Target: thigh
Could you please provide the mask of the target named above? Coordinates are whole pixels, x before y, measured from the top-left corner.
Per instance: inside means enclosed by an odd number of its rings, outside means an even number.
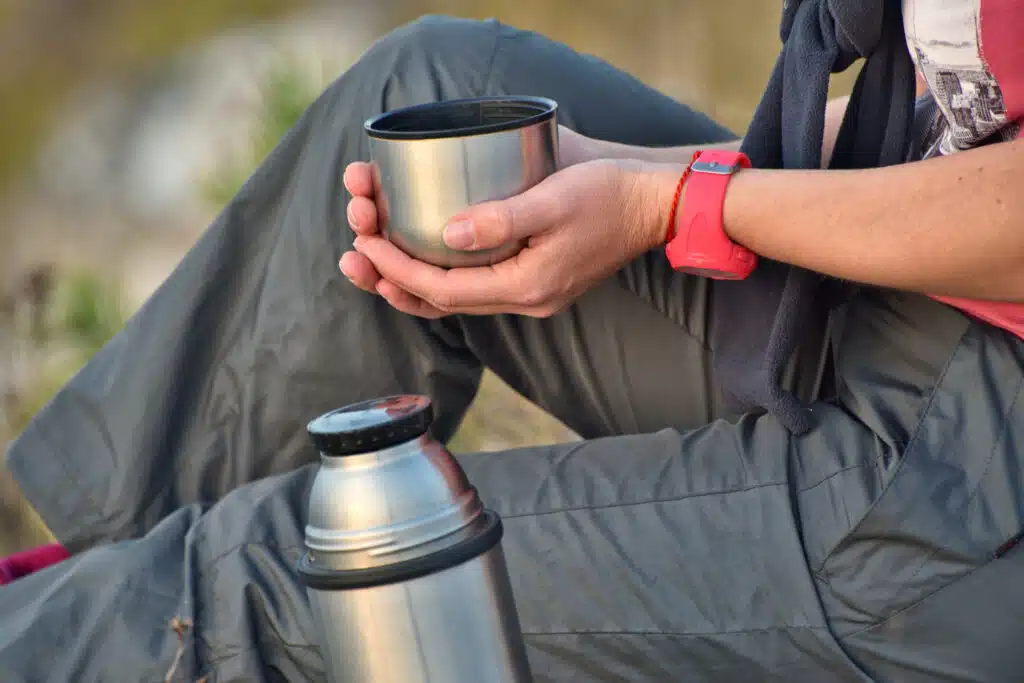
[[[839,400],[815,404],[816,427],[806,435],[793,438],[768,415],[714,423],[696,430],[596,440],[571,448],[533,449],[511,454],[468,456],[462,460],[472,480],[506,519],[508,553],[532,656],[542,680],[830,680],[1001,680],[1024,664],[1014,640],[1022,592],[1013,578],[1021,560],[1018,543],[1024,527],[1023,463],[1018,432],[1024,421],[1024,342],[968,319],[949,307],[918,295],[866,292],[833,317]]]
[[[586,438],[650,432],[669,427],[686,431],[719,419],[735,420],[740,415],[730,408],[715,370],[707,323],[711,318],[711,294],[714,281],[674,272],[660,250],[641,257],[578,299],[567,311],[546,319],[513,316],[465,317],[457,321],[460,336],[472,353],[515,389]],[[811,330],[792,358],[782,382],[805,400],[817,399],[827,377],[829,338],[826,329]]]
[[[635,683],[748,681],[789,683],[862,680],[833,639],[806,560],[801,530],[815,501],[854,503],[865,491],[846,491],[862,484],[863,478],[849,475],[873,457],[877,443],[863,427],[836,410],[817,434],[794,440],[770,418],[723,422],[690,433],[673,430],[511,452],[462,456],[460,462],[487,505],[502,515],[506,530],[503,545],[536,682],[627,680]],[[303,546],[303,523],[314,466],[239,487],[203,513],[195,505],[172,514],[143,538],[91,550],[0,590],[0,611],[7,621],[0,637],[0,667],[15,680],[82,680],[154,680],[172,667],[180,641],[169,625],[174,617],[189,622],[178,670],[182,678],[224,681],[321,680],[324,672],[312,614],[295,568]]]
[[[873,327],[858,336],[874,362],[848,374],[846,394],[860,399],[850,403],[861,419],[899,444],[899,456],[882,470],[886,488],[858,519],[849,533],[815,564],[820,581],[820,593],[834,631],[848,653],[879,679],[915,683],[940,680],[977,681],[1015,680],[1024,664],[1024,656],[1017,644],[1024,618],[1024,593],[1019,576],[1024,558],[1018,543],[1024,533],[1024,400],[1024,341],[933,302],[908,305],[903,296],[889,296]],[[928,385],[912,379],[940,359],[931,340],[945,339],[952,344]],[[924,402],[907,401],[908,386],[924,388]],[[896,421],[911,425],[911,429],[886,427]]]
[[[518,29],[492,20],[484,23],[496,34],[497,39],[485,91],[534,94],[554,98],[559,104],[559,121],[590,137],[643,146],[672,146],[721,142],[736,139],[736,135],[704,114],[652,88],[633,76],[592,55],[585,55],[535,32]]]
[[[886,449],[869,430],[838,407],[822,406],[819,426],[808,435],[794,439],[772,417],[744,418],[734,424],[721,421],[693,431],[664,430],[654,434],[606,438],[569,446],[464,456],[461,461],[486,503],[502,514],[506,530],[504,545],[523,627],[538,682],[581,681],[778,681],[782,683],[867,680],[837,643],[820,600],[807,546],[846,535],[858,510],[864,510],[880,492],[876,468]]]

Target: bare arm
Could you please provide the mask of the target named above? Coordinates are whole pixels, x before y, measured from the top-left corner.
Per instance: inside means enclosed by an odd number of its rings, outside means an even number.
[[[945,157],[884,168],[846,171],[748,170],[735,175],[727,191],[724,214],[726,232],[736,241],[769,258],[856,282],[930,294],[1007,301],[1024,301],[1024,194],[1021,190],[1021,178],[1024,173],[1024,141],[991,145]],[[653,169],[643,190],[653,211],[648,220],[652,240],[662,233],[681,166],[677,164]]]
[[[708,145],[697,145],[670,147],[640,147],[615,142],[592,139],[588,138],[586,156],[590,159],[624,159],[639,160],[654,163],[688,163],[693,153],[699,149],[739,150],[742,140],[740,139]]]
[[[580,159],[572,159],[573,163],[587,159],[634,159],[654,163],[687,163],[694,152],[699,149],[739,150],[742,139],[711,145],[698,145],[674,147],[640,147],[583,137],[563,127],[559,134],[578,137]],[[830,101],[826,107],[822,157],[824,166],[830,158],[849,97],[845,96]],[[575,145],[571,147],[577,149]]]

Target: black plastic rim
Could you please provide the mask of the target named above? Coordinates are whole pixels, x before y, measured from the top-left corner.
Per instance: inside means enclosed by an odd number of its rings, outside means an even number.
[[[348,456],[379,450],[412,440],[426,433],[430,427],[433,419],[432,403],[428,397],[410,394],[379,398],[348,405],[320,416],[306,425],[309,438],[320,453],[330,456]]]
[[[365,121],[364,128],[370,137],[385,140],[423,140],[460,137],[514,130],[549,120],[555,115],[557,104],[554,100],[542,97],[526,96],[496,96],[453,100],[415,105],[383,113]]]
[[[402,582],[436,573],[462,564],[483,554],[498,544],[503,537],[503,527],[500,517],[490,510],[484,510],[485,524],[478,534],[452,546],[420,558],[382,567],[354,570],[327,570],[316,567],[309,561],[308,553],[303,553],[297,568],[299,576],[306,587],[317,590],[346,590],[378,586]]]

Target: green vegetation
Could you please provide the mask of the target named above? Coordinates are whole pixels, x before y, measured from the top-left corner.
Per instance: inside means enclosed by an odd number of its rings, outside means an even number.
[[[27,354],[34,362],[34,382],[26,388],[11,387],[7,389],[7,407],[13,406],[13,410],[7,410],[10,434],[0,433],[0,443],[20,432],[31,418],[82,365],[123,327],[125,320],[116,286],[92,272],[80,271],[57,273],[41,267],[24,279],[23,298],[14,300],[15,304],[1,324],[14,332],[13,346],[27,347]],[[12,358],[17,349],[10,349]]]
[[[57,114],[60,104],[79,86],[98,75],[116,78],[132,78],[184,48],[231,26],[273,18],[307,4],[304,0],[90,0],[60,0],[43,3],[30,1],[0,0],[0,43],[5,47],[5,59],[0,77],[0,165],[0,189],[25,167]]]
[[[0,328],[8,332],[0,346],[0,351],[14,363],[20,360],[26,364],[25,372],[31,373],[29,383],[0,387],[4,398],[0,424],[0,444],[4,444],[23,430],[29,421],[85,362],[122,328],[125,321],[116,286],[92,272],[80,271],[62,273],[41,266],[29,273],[20,283],[16,291],[4,298],[7,302],[0,317]],[[21,500],[16,485],[5,472],[0,472],[0,555],[50,540],[48,532],[33,510]],[[18,374],[11,368],[12,377]]]
[[[236,194],[258,164],[267,157],[281,139],[298,120],[322,90],[323,84],[317,82],[294,62],[285,59],[269,73],[263,88],[263,108],[247,154],[232,166],[223,168],[208,180],[203,190],[204,196],[216,206],[223,206]]]

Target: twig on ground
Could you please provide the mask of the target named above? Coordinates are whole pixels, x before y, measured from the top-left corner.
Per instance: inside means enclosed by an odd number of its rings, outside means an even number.
[[[178,646],[173,661],[164,678],[164,683],[174,683],[179,665],[184,656],[186,644],[185,643],[185,636],[193,628],[193,622],[188,619],[183,619],[179,617],[175,617],[169,621],[169,628],[176,634],[178,641]],[[207,683],[209,676],[203,676],[194,683]]]

